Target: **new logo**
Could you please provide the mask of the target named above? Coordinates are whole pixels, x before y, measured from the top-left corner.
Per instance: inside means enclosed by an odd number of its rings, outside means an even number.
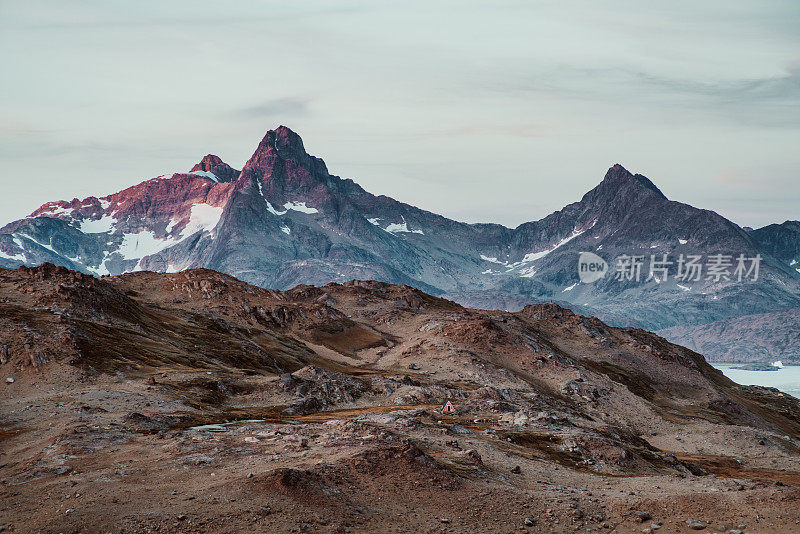
[[[578,270],[580,281],[587,284],[592,283],[604,277],[608,271],[608,264],[602,257],[590,252],[581,252],[579,257]]]

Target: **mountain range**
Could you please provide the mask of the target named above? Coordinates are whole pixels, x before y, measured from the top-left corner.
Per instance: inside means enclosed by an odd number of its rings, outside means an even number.
[[[191,268],[209,268],[265,288],[286,289],[302,284],[320,285],[357,279],[409,285],[472,307],[517,310],[531,303],[554,301],[583,314],[595,315],[609,323],[660,331],[677,343],[686,340],[688,330],[745,316],[779,313],[794,317],[788,310],[800,307],[800,222],[791,221],[754,230],[742,228],[718,214],[668,199],[651,180],[617,165],[611,166],[600,183],[579,200],[544,218],[511,228],[496,224],[465,224],[365,190],[352,180],[331,175],[322,159],[309,155],[299,135],[284,126],[267,132],[248,161],[238,170],[209,154],[188,171],[162,175],[108,196],[48,202],[27,217],[0,228],[0,268],[51,263],[98,276],[137,271],[175,272]],[[675,279],[680,257],[700,256],[706,264],[716,255],[728,256],[733,262],[725,277],[702,276],[695,281]],[[582,252],[590,252],[608,263],[606,275],[592,283],[581,283],[577,262]],[[640,280],[617,275],[615,259],[639,255],[645,260]],[[800,340],[791,335],[775,359],[800,360]],[[760,267],[740,282],[733,271],[740,255]],[[667,272],[648,277],[648,262],[654,257],[670,262]],[[739,359],[765,359],[761,351]],[[759,334],[751,329],[737,344]]]

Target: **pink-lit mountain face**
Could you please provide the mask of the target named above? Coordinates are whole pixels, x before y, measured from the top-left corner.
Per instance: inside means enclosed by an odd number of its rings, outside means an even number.
[[[268,132],[240,171],[209,154],[189,171],[163,175],[103,198],[48,202],[29,216],[0,228],[0,267],[51,263],[98,275],[144,270],[171,272],[193,267],[213,268],[259,286],[283,289],[296,285],[367,279],[406,284],[474,306],[517,309],[530,302],[554,300],[613,322],[656,329],[706,323],[721,319],[800,306],[800,250],[791,250],[796,240],[794,223],[748,232],[715,213],[668,200],[650,180],[616,165],[609,169],[601,183],[576,202],[544,218],[512,229],[496,224],[464,224],[364,190],[353,181],[330,174],[323,160],[307,154],[300,136],[283,126]],[[763,256],[759,281],[751,283],[700,281],[691,284],[619,281],[610,276],[592,284],[579,284],[577,262],[581,251],[590,251],[610,260],[622,254],[740,254]]]

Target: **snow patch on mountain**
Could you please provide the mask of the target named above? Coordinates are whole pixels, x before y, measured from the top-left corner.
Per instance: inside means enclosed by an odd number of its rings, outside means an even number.
[[[269,212],[279,216],[284,215],[288,212],[288,210],[280,211],[276,210],[272,205],[270,202],[265,200]]]
[[[408,233],[425,234],[422,230],[416,229],[418,230],[413,230],[409,229],[405,221],[402,223],[392,223],[384,230],[390,233]]]
[[[177,244],[200,231],[208,231],[213,233],[213,230],[219,222],[223,212],[223,207],[218,207],[205,204],[194,204],[191,209],[189,221],[177,237],[158,238],[152,230],[145,230],[135,233],[123,233],[123,240],[116,252],[126,260],[140,259],[158,253]],[[176,221],[172,220],[168,226],[169,232],[174,226]],[[140,268],[140,260],[135,270]]]
[[[481,253],[480,258],[483,260],[488,262],[495,263],[502,265],[508,265],[508,261],[500,261],[498,258],[494,257],[488,257],[482,254]]]
[[[208,204],[196,204],[191,207],[190,219],[187,225],[181,233],[181,235],[187,237],[201,230],[213,231],[219,222],[224,210],[223,206],[212,206]]]
[[[577,282],[572,285],[565,288],[562,292],[567,292],[573,290],[578,284],[578,282]]]
[[[306,205],[306,202],[288,202],[284,204],[284,209],[288,211],[289,210],[299,211],[300,212],[310,214],[318,213],[317,209]]]
[[[510,271],[529,263],[539,260],[590,229],[596,224],[596,219],[589,227],[582,229],[574,229],[569,235],[562,239],[555,245],[547,249],[540,251],[526,254],[520,261],[508,265]],[[529,277],[533,276],[529,269],[520,275],[524,277]]]
[[[260,182],[257,181],[259,192],[266,202],[268,211],[275,215],[281,216],[286,214],[290,210],[296,211],[308,214],[318,213],[317,209],[306,205],[306,202],[288,202],[283,205],[284,210],[280,211],[273,206],[264,196],[262,186]]]
[[[386,232],[394,234],[399,233],[414,233],[424,235],[423,231],[418,229],[414,230],[409,229],[407,223],[401,215],[402,223],[391,223],[385,228],[381,228]],[[382,218],[368,218],[367,221],[376,226],[381,227],[379,222]]]
[[[688,243],[688,240],[684,239],[678,239],[679,243],[682,245],[684,245]]]
[[[0,251],[0,258],[2,258],[17,261],[26,261],[25,256],[22,254],[11,255],[1,250]]]
[[[22,250],[22,252],[12,255],[1,250],[0,251],[0,257],[11,260],[18,261],[26,261],[26,257],[25,257],[23,244],[21,242],[17,237],[13,237],[12,239],[15,244]]]
[[[34,238],[29,235],[25,234],[18,234],[22,237],[34,243],[39,246],[44,248],[57,255],[65,257],[54,249],[51,244],[47,244],[40,242]],[[15,239],[17,236],[17,234],[14,234]]]
[[[256,180],[257,187],[260,195],[265,201],[270,208],[271,209],[273,208],[272,207],[268,201],[267,201],[263,191],[263,187],[261,181],[262,180]]]
[[[79,228],[82,233],[104,233],[112,231],[117,223],[116,218],[109,215],[104,214],[101,218],[96,220],[88,219],[81,221]]]
[[[92,267],[88,265],[83,266],[92,273],[99,276],[109,275],[110,273],[105,265],[105,258],[97,268]]]
[[[281,227],[281,231],[288,235],[290,235],[291,231],[289,227],[284,225],[282,226]]]
[[[116,252],[120,254],[125,260],[139,259],[159,252],[179,242],[181,239],[163,238],[157,238],[152,230],[144,230],[136,233],[124,233],[122,243]]]
[[[189,174],[195,175],[203,177],[210,179],[216,183],[219,183],[219,179],[213,172],[207,171],[199,170],[197,171],[191,171]]]
[[[409,229],[405,218],[401,215],[402,223],[390,223],[384,230],[390,233],[415,233],[424,235],[423,231],[418,229],[414,230]]]

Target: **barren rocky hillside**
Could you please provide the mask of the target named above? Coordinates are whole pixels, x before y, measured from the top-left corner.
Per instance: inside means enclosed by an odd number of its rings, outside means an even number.
[[[205,268],[170,274],[141,272],[98,278],[49,265],[0,271],[0,354],[3,394],[0,412],[0,526],[12,532],[149,531],[228,532],[245,530],[311,532],[439,531],[536,532],[680,532],[702,529],[712,532],[792,532],[800,530],[800,402],[771,389],[736,385],[706,363],[702,356],[640,329],[614,328],[548,303],[514,312],[473,310],[406,286],[364,281],[299,287],[286,291],[266,290]]]

